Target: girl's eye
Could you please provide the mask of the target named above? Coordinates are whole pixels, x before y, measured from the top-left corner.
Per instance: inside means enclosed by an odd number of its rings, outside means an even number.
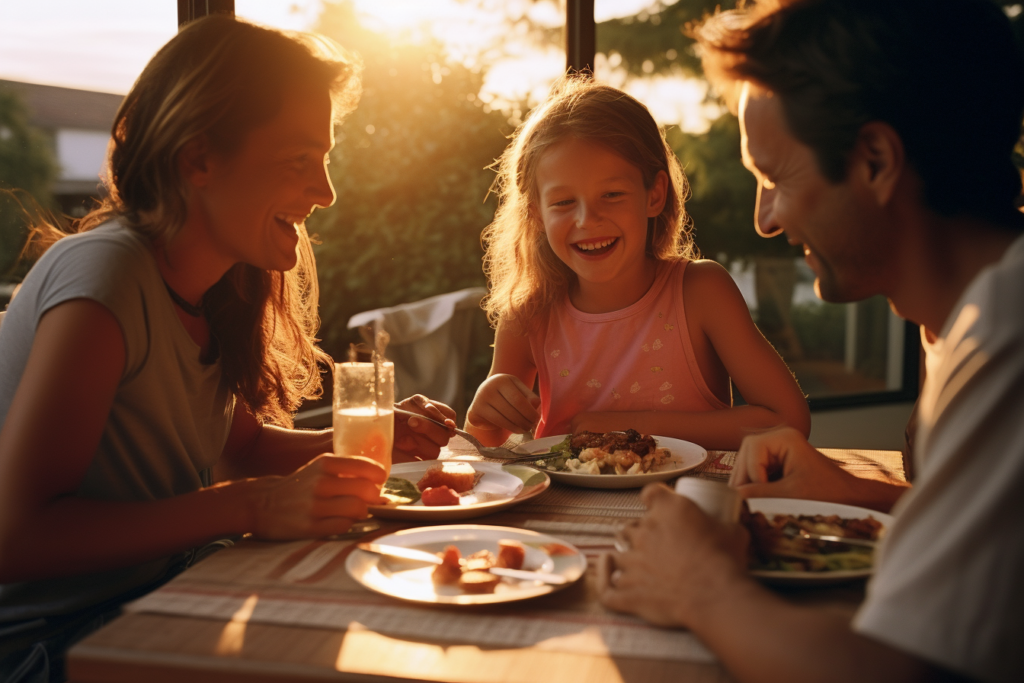
[[[572,204],[574,200],[570,199],[566,199],[554,202],[550,205],[553,207],[563,207]]]
[[[605,194],[606,197],[611,198],[616,198],[621,196],[625,194],[624,192],[614,191],[613,192],[609,192]]]

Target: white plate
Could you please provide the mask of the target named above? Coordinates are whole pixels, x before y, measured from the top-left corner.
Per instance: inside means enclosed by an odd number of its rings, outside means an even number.
[[[419,602],[450,604],[487,604],[516,601],[547,594],[570,585],[584,574],[587,564],[586,558],[573,546],[552,536],[515,528],[479,525],[448,525],[408,529],[375,539],[376,543],[414,548],[431,552],[440,552],[448,545],[457,545],[463,557],[485,548],[497,554],[499,540],[514,540],[522,542],[527,549],[523,569],[562,575],[569,580],[565,585],[551,585],[536,581],[521,581],[505,577],[492,594],[470,594],[462,592],[456,585],[435,585],[432,580],[433,565],[385,557],[357,549],[353,550],[346,560],[346,569],[351,577],[370,590],[401,599]],[[546,547],[549,543],[559,545],[564,552],[552,554]]]
[[[776,514],[807,515],[836,515],[848,519],[861,519],[872,517],[883,525],[883,535],[895,520],[891,515],[860,507],[821,501],[779,498],[752,498],[747,500],[751,512],[761,512],[770,518]],[[826,584],[865,578],[873,574],[873,569],[813,572],[753,570],[750,574],[770,583],[781,584],[797,584],[801,585]]]
[[[370,506],[369,512],[376,518],[430,522],[460,521],[488,514],[511,507],[540,494],[550,486],[550,480],[547,474],[534,468],[517,465],[500,466],[494,463],[485,463],[473,461],[462,461],[484,473],[474,490],[490,488],[521,488],[515,495],[468,504],[452,506],[424,506],[421,501],[408,505]],[[420,461],[393,465],[390,476],[404,478],[416,484],[436,461]]]
[[[674,457],[674,461],[667,462],[647,473],[630,475],[603,474],[599,475],[558,472],[546,469],[543,470],[555,481],[587,488],[612,489],[637,488],[652,482],[669,480],[677,477],[683,473],[702,464],[708,457],[707,451],[694,443],[673,438],[653,436],[659,447],[667,448]],[[514,450],[524,453],[544,453],[549,451],[551,447],[563,441],[567,435],[559,435],[541,438],[521,444]]]

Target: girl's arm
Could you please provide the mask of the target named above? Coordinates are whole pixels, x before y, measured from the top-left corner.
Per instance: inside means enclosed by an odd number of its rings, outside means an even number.
[[[513,433],[524,433],[534,430],[540,418],[539,409],[540,399],[532,390],[537,375],[528,336],[514,332],[500,322],[495,335],[494,355],[488,379],[480,386],[467,413],[466,430],[478,438],[484,445],[499,446]]]
[[[748,404],[721,410],[693,413],[672,411],[585,413],[573,421],[574,430],[606,431],[632,428],[644,433],[687,439],[709,449],[737,450],[746,435],[781,425],[792,427],[806,436],[810,430],[810,415],[806,400],[786,364],[758,330],[737,287],[725,269],[713,261],[701,261],[688,264],[684,285],[684,300],[691,339],[702,334]]]
[[[126,354],[121,330],[113,314],[96,302],[79,298],[54,307],[41,318],[27,364],[0,433],[0,584],[106,570],[165,557],[218,538],[252,532],[260,537],[281,539],[321,536],[347,531],[353,519],[365,517],[368,503],[378,500],[377,488],[384,480],[383,468],[367,459],[321,456],[287,477],[267,477],[223,484],[167,499],[133,502],[105,501],[80,498],[75,495],[96,451],[123,372]]]

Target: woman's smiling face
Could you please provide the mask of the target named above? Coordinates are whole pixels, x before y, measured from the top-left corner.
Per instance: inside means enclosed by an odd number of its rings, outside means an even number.
[[[210,242],[215,251],[229,266],[241,262],[266,270],[287,271],[296,265],[297,229],[314,209],[333,205],[335,195],[326,168],[328,154],[333,145],[332,105],[329,93],[295,89],[291,92],[274,118],[249,132],[238,150],[226,155],[210,154],[205,181],[197,190],[198,208],[204,215]]]
[[[549,147],[538,162],[536,174],[538,201],[536,208],[552,250],[578,277],[581,284],[627,284],[640,275],[646,267],[646,250],[648,219],[658,215],[664,206],[667,175],[661,171],[651,188],[645,188],[641,170],[602,144],[576,138],[568,138]]]

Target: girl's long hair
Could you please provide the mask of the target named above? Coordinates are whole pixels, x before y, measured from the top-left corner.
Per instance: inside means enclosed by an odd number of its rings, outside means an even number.
[[[155,245],[171,243],[184,223],[187,211],[185,182],[179,172],[177,156],[188,142],[202,136],[213,151],[229,154],[237,151],[249,131],[275,117],[291,87],[319,88],[331,92],[336,122],[355,107],[360,91],[360,64],[329,39],[311,34],[288,33],[256,26],[220,13],[188,24],[151,59],[116,113],[103,181],[107,195],[96,209],[65,228],[44,221],[32,228],[31,251],[37,254],[68,234],[91,230],[116,216]],[[322,395],[321,368],[331,360],[316,344],[318,288],[314,259],[308,234],[300,230],[297,266],[288,272],[266,271],[244,263],[234,265],[204,296],[203,309],[218,349],[224,376],[239,402],[261,421],[291,426],[293,413],[304,400]]]
[[[512,136],[512,141],[495,164],[497,174],[492,189],[500,202],[493,221],[483,232],[484,269],[489,281],[489,293],[483,305],[493,326],[500,322],[523,334],[530,330],[534,320],[567,293],[574,274],[552,251],[535,207],[538,200],[536,171],[539,160],[550,146],[571,136],[606,146],[641,171],[645,188],[651,188],[659,171],[665,171],[669,178],[666,202],[663,211],[648,222],[647,256],[665,262],[697,257],[690,230],[690,220],[683,206],[690,189],[677,158],[647,108],[633,97],[613,87],[594,83],[589,77],[575,75],[561,78],[545,101],[536,108]]]

